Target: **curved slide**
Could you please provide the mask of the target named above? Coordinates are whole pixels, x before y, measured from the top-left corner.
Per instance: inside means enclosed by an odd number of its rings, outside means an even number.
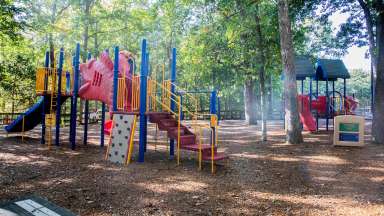
[[[10,124],[5,127],[5,129],[8,133],[17,132],[22,132],[23,128],[23,115],[24,117],[24,131],[28,131],[33,129],[36,126],[41,123],[41,118],[42,120],[41,114],[44,106],[43,97],[41,97],[36,104],[35,104],[22,115],[18,116],[16,120],[15,120]],[[45,111],[46,113],[50,113],[50,103],[45,103]],[[65,102],[68,97],[69,96],[62,96],[61,105]],[[47,95],[47,101],[50,101],[50,95]]]
[[[300,112],[299,113],[301,122],[302,122],[305,131],[315,132],[316,130],[316,123],[315,119],[310,110],[309,103],[309,96],[298,95],[299,104],[299,108]]]
[[[80,98],[88,100],[95,100],[104,102],[109,106],[111,106],[113,98],[113,63],[107,52],[103,52],[98,60],[94,59],[90,60],[86,63],[80,65],[81,81],[79,89],[79,94]],[[9,125],[4,128],[8,133],[15,132],[22,132],[23,128],[23,115],[24,117],[24,131],[28,131],[32,129],[36,126],[41,123],[41,115],[44,105],[43,98],[40,98],[38,102],[35,104],[22,115],[21,115]],[[126,84],[125,89],[127,97],[124,100],[125,108],[129,110],[131,107],[130,100],[131,102],[131,79],[133,71],[132,66],[127,62],[131,61],[134,62],[132,54],[127,51],[120,51],[119,56],[119,77],[126,77]],[[50,113],[50,103],[45,103],[45,114]],[[110,131],[113,123],[106,121],[106,131]],[[63,104],[69,96],[62,96],[61,104]],[[47,99],[46,101],[50,101],[50,95],[46,95]]]

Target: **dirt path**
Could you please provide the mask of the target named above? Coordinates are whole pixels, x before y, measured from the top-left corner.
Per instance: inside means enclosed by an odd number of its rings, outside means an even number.
[[[81,215],[261,215],[384,215],[384,145],[369,144],[363,148],[334,148],[330,143],[330,135],[324,132],[317,134],[305,134],[305,143],[301,145],[288,145],[284,143],[283,129],[275,122],[269,125],[269,142],[260,142],[259,128],[246,126],[242,121],[227,121],[222,123],[219,138],[222,148],[231,156],[228,165],[219,166],[216,175],[210,175],[209,164],[205,164],[203,172],[197,171],[195,155],[183,151],[181,166],[176,166],[175,161],[169,161],[165,146],[159,145],[155,149],[152,144],[146,154],[146,162],[142,164],[134,163],[127,167],[111,164],[103,160],[105,149],[98,148],[98,128],[93,126],[90,135],[90,145],[80,147],[76,152],[63,147],[49,151],[39,144],[38,134],[30,133],[24,144],[19,137],[0,136],[0,201],[10,200],[31,193],[46,197],[51,201]],[[149,140],[153,139],[153,130],[150,130]],[[166,140],[161,135],[158,140]]]

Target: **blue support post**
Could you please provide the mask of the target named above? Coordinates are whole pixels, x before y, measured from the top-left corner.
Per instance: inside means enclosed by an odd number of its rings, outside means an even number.
[[[335,107],[335,81],[332,81],[332,98],[333,96],[332,101],[333,107],[331,109],[331,113],[334,118],[335,109],[334,105]]]
[[[73,129],[72,125],[73,119],[72,115],[73,109],[73,98],[71,95],[70,100],[70,122],[69,135],[70,133],[69,138],[69,142],[72,143],[72,134],[71,136]]]
[[[184,120],[183,105],[183,96],[184,95],[180,94],[180,107],[181,111],[180,109],[181,115],[181,120]]]
[[[217,97],[217,110],[218,124],[219,125],[221,117],[221,108],[220,101],[220,97]]]
[[[305,79],[301,80],[301,95],[304,96],[304,80]],[[303,99],[302,97],[301,108],[302,111],[304,107]]]
[[[218,91],[214,90],[211,92],[210,99],[210,113],[213,114],[217,114],[216,105],[217,96],[217,92]],[[210,138],[211,144],[214,143],[215,143],[216,132],[214,127],[212,127],[211,130],[211,134]]]
[[[76,118],[77,112],[77,101],[78,97],[79,79],[79,67],[80,61],[79,63],[80,53],[80,45],[78,42],[76,45],[76,50],[74,60],[74,83],[73,96],[72,94],[73,101],[71,113],[71,124],[72,130],[70,135],[71,137],[71,148],[73,151],[76,147],[76,126],[77,116]]]
[[[72,116],[73,108],[73,102],[74,104],[73,95],[73,86],[70,86],[72,91],[71,93],[72,95],[70,98],[70,125],[69,142],[72,143],[72,139],[73,127],[72,123],[73,121],[73,114]],[[73,56],[72,59],[72,66],[74,69],[75,65],[75,56]],[[74,77],[74,74],[71,75]]]
[[[171,83],[174,84],[176,81],[176,48],[174,48],[172,49],[171,74]],[[172,92],[171,101],[171,105],[170,103],[171,109],[174,113],[176,109],[175,99],[177,98],[174,98],[175,91],[175,87],[174,85],[171,85],[171,94]],[[172,139],[170,141],[170,157],[173,158],[174,156],[174,151],[175,141],[176,140]]]
[[[147,148],[147,117],[148,116],[144,115],[145,126],[145,130],[143,131],[144,135],[144,144],[145,142],[144,148],[144,152],[146,152]],[[145,67],[145,71],[146,77],[148,77],[150,69],[149,52],[146,53]],[[147,104],[147,101],[146,102]]]
[[[309,84],[309,109],[311,113],[312,107],[312,77],[310,77]]]
[[[140,114],[140,122],[139,143],[139,156],[138,161],[140,162],[144,162],[144,157],[146,142],[146,137],[147,123],[145,114],[146,110],[147,103],[146,98],[147,100],[147,77],[146,62],[147,58],[146,51],[147,44],[145,39],[143,39],[142,44],[141,57],[140,78],[140,110],[139,108]]]
[[[102,103],[101,119],[101,130],[100,143],[100,147],[104,147],[104,132],[105,116],[105,111],[106,107],[105,103]]]
[[[105,117],[106,105],[103,101],[102,103],[101,118],[101,123],[100,140],[100,147],[104,147],[104,140],[105,142],[104,135],[105,135],[104,132]],[[104,50],[109,54],[109,49]]]
[[[149,59],[150,55],[149,52],[147,52],[146,57],[146,66],[147,76],[150,75],[150,68],[151,70],[150,65],[150,57]]]
[[[316,122],[317,132],[319,129],[319,114],[317,109],[316,111]],[[318,78],[316,78],[316,97],[318,100],[319,92],[319,87]]]
[[[62,48],[60,49],[59,60],[59,64],[57,72],[58,74],[58,85],[57,98],[56,117],[56,130],[55,141],[55,145],[58,146],[60,145],[60,128],[61,110],[61,97],[62,79],[63,66],[64,56],[64,49]]]
[[[88,130],[89,114],[89,102],[87,99],[85,102],[85,106],[84,110],[85,108],[84,117],[84,130],[83,145],[87,145]],[[91,54],[92,53],[88,52],[87,57],[88,60],[92,59],[91,58]]]
[[[211,92],[210,99],[210,113],[213,114],[217,114],[216,104],[217,102],[217,92],[218,91],[214,90]]]
[[[147,124],[148,125],[147,117],[145,114],[144,119],[145,124],[144,139],[144,144],[145,142],[144,148],[144,152],[147,152],[147,140],[148,128]],[[150,68],[149,59],[149,52],[146,53],[148,54],[144,57],[146,57],[145,62],[145,73],[148,78],[149,71],[150,73],[149,66]],[[144,102],[147,103],[147,102],[148,101]],[[145,107],[147,107],[146,105]]]
[[[346,90],[347,92],[346,85],[346,80],[344,77],[343,82],[343,92],[344,96],[343,94],[344,98],[346,98]]]
[[[327,95],[326,100],[326,131],[330,130],[329,129],[328,127],[329,121],[329,106],[330,104],[328,90],[329,92],[328,87],[328,77],[326,80],[326,97]]]
[[[45,134],[46,130],[45,119],[45,113],[46,95],[47,85],[48,83],[47,76],[44,82],[43,102],[41,117],[42,119],[41,143],[41,144],[45,144]],[[50,53],[47,51],[45,54],[45,62],[44,67],[47,68],[49,67],[49,59]]]
[[[118,97],[117,93],[118,89],[118,82],[119,64],[119,48],[117,45],[114,50],[114,63],[113,86],[113,111],[117,111],[117,103]]]

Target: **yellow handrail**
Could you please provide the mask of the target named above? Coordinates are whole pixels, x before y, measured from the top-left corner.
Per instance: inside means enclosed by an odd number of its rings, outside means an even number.
[[[178,109],[179,113],[178,118],[178,127],[177,148],[178,148],[177,155],[177,162],[179,166],[180,163],[180,135],[181,131],[180,133],[181,121],[181,99],[179,95],[178,98]]]

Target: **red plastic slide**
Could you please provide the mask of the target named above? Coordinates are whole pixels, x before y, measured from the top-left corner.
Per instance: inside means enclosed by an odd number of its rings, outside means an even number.
[[[300,95],[298,96],[299,104],[299,111],[300,119],[303,125],[305,131],[315,132],[316,130],[316,123],[315,119],[310,110],[309,103],[309,96],[305,95]]]

